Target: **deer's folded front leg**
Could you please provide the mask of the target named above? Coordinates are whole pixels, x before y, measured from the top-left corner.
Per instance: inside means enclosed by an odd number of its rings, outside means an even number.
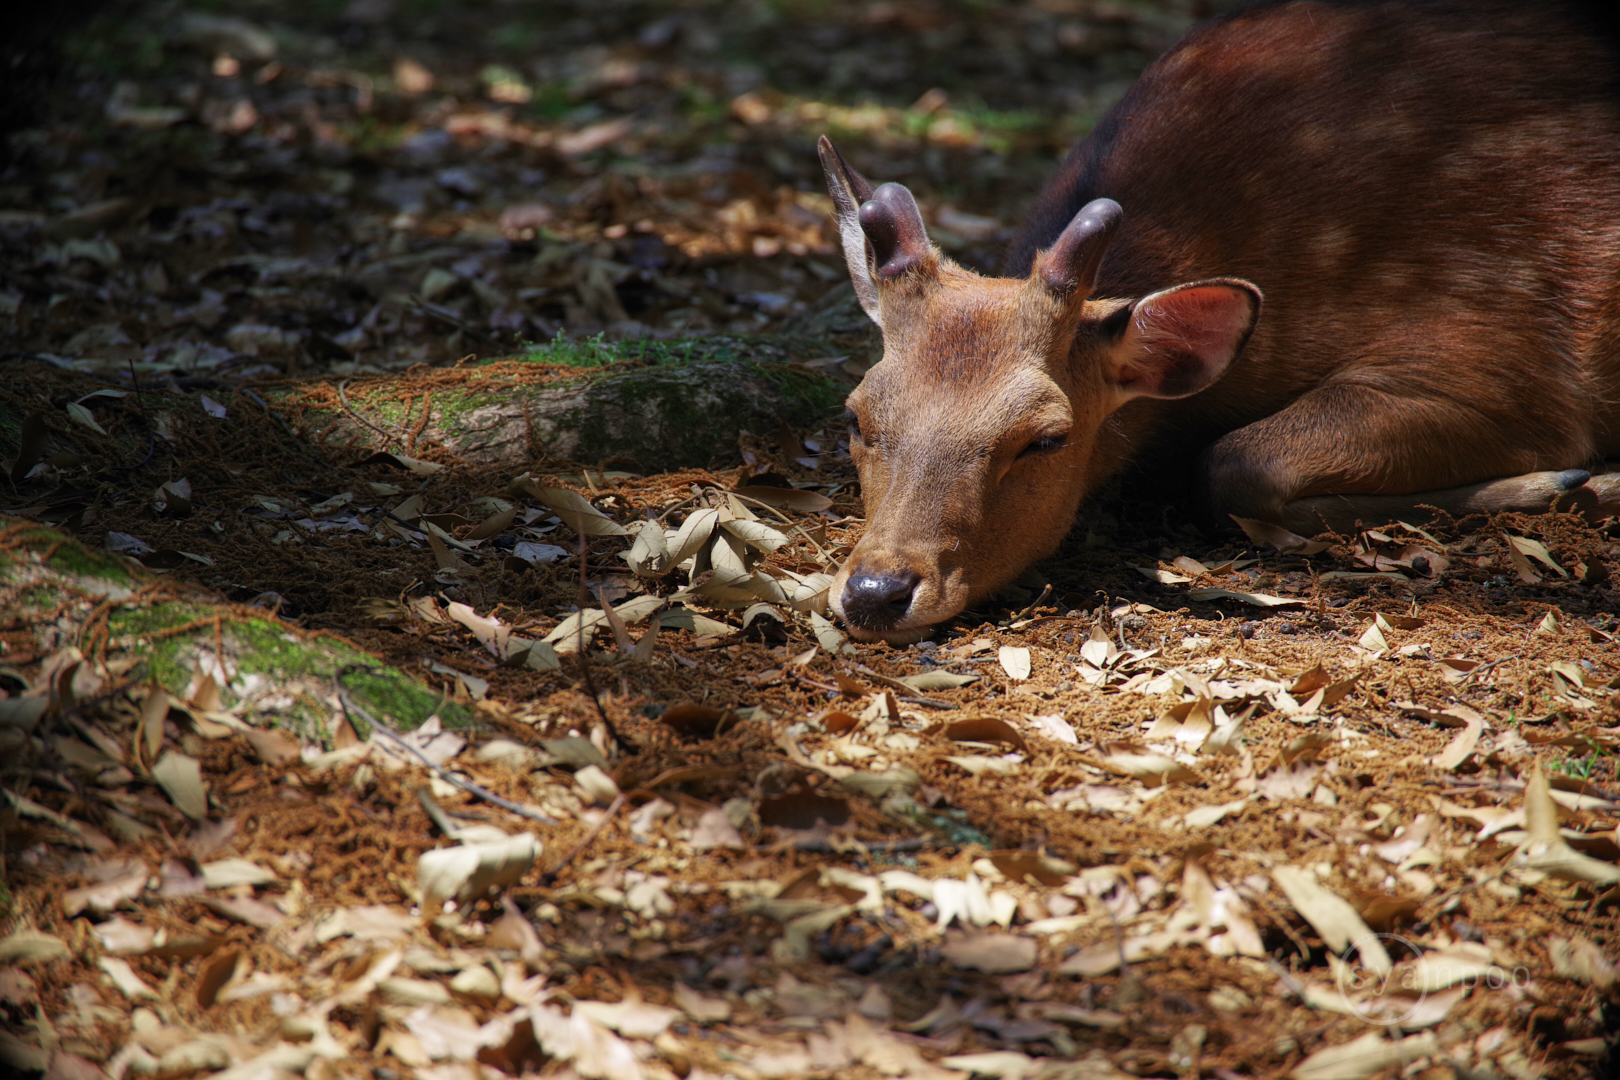
[[[1226,435],[1207,449],[1200,467],[1204,496],[1218,516],[1229,514],[1277,523],[1304,535],[1425,516],[1424,506],[1453,514],[1510,511],[1541,513],[1553,508],[1591,510],[1601,496],[1587,487],[1589,448],[1567,432],[1534,423],[1506,424],[1452,398],[1401,395],[1352,383],[1324,386],[1307,393],[1280,412]]]

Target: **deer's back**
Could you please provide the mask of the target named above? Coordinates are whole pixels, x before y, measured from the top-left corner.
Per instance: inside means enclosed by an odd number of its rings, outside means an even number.
[[[1218,385],[1192,399],[1144,406],[1209,435],[1268,415],[1326,379],[1360,379],[1399,393],[1420,389],[1477,397],[1487,418],[1585,428],[1594,451],[1620,451],[1620,356],[1620,49],[1599,7],[1573,3],[1289,2],[1244,10],[1204,27],[1159,60],[1068,160],[1041,198],[1009,257],[1009,270],[1020,274],[1084,203],[1105,195],[1125,206],[1125,224],[1102,267],[1097,296],[1138,296],[1184,281],[1227,275],[1254,281],[1267,297],[1258,328],[1245,353]]]

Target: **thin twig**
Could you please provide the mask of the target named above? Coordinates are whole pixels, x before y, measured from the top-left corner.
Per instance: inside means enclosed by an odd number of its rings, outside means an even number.
[[[411,305],[419,312],[448,326],[489,347],[497,345],[495,339],[477,329],[454,313],[438,305],[429,303],[413,296],[410,300]]]
[[[885,854],[917,851],[939,847],[960,846],[947,843],[939,843],[932,839],[918,838],[907,838],[887,841],[864,841],[857,839],[851,842],[868,853]],[[776,847],[786,847],[801,852],[812,854],[848,854],[848,847],[836,847],[826,840],[802,840],[790,839]]]
[[[359,665],[349,665],[340,670],[334,681],[340,705],[347,717],[352,713],[367,723],[374,730],[386,736],[419,761],[441,779],[464,791],[510,812],[545,825],[557,825],[558,820],[538,811],[509,800],[470,780],[430,760],[422,751],[405,740],[403,736],[351,699],[340,680],[350,670],[375,671]]]
[[[816,689],[832,693],[843,693],[842,688],[834,684],[820,682],[798,672],[784,672],[787,674]]]
[[[1292,993],[1303,1003],[1309,1004],[1306,987],[1275,958],[1267,957],[1265,962],[1287,989]]]
[[[589,600],[587,585],[588,559],[588,538],[582,531],[579,535],[580,554],[579,558],[580,576],[577,606],[581,614],[576,628],[578,645],[577,652],[580,661],[582,678],[587,691],[590,695],[605,729],[622,752],[633,755],[637,748],[628,742],[618,731],[608,716],[594,681],[585,642],[584,629],[585,622],[584,613]]]
[[[1052,585],[1048,582],[1034,601],[1008,620],[1009,625],[1023,617],[1045,601],[1053,591]]]
[[[749,503],[769,510],[774,514],[784,523],[797,530],[804,539],[813,546],[821,556],[826,557],[828,552],[809,535],[802,523],[785,515],[777,508],[761,500],[743,495],[733,490],[725,493],[745,503]]]
[[[661,513],[654,518],[650,519],[660,524],[671,514],[693,502],[703,498],[703,494],[699,493],[688,497],[667,508]]]
[[[621,791],[615,798],[599,820],[584,837],[553,870],[544,873],[541,880],[544,887],[550,887],[555,883],[563,868],[573,865],[590,846],[628,800],[627,794]]]
[[[831,556],[827,550],[811,536],[808,531],[801,522],[795,522],[793,526],[806,541],[812,545],[823,559],[831,560]]]
[[[1482,664],[1466,673],[1458,682],[1459,686],[1473,678],[1503,663],[1513,660],[1522,658],[1523,654],[1519,653],[1507,656]]]
[[[769,510],[783,522],[790,525],[794,524],[793,520],[785,515],[777,508],[759,499],[741,494],[737,491],[715,488],[715,490],[720,491],[745,503]]]
[[[897,700],[908,703],[921,705],[943,710],[952,711],[959,709],[957,704],[949,701],[911,694],[899,694]],[[838,685],[819,682],[799,672],[783,672],[809,686],[822,691],[835,694],[849,693]]]
[[[401,436],[386,431],[363,416],[351,406],[346,397],[346,387],[352,379],[346,378],[338,382],[337,391],[343,411],[383,437],[385,446]]]

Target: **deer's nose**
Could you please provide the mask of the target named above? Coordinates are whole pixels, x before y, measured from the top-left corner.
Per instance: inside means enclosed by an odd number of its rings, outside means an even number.
[[[896,573],[856,573],[847,580],[842,595],[842,607],[845,618],[854,626],[869,630],[885,630],[895,625],[908,613],[919,578],[909,570]]]

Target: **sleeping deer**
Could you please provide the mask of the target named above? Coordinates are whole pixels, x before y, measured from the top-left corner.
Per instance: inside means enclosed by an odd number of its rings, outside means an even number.
[[[832,602],[858,639],[906,642],[1002,586],[1059,545],[1084,497],[1133,459],[1153,450],[1193,461],[1205,511],[1270,521],[1307,535],[1438,509],[1454,514],[1579,508],[1595,515],[1620,510],[1620,476],[1588,472],[1620,448],[1620,44],[1576,2],[1295,0],[1242,10],[1197,29],[1156,62],[1067,159],[1036,202],[1006,261],[1007,277],[983,277],[952,262],[929,242],[915,198],[898,183],[872,187],[824,137],[819,146],[858,300],[882,332],[884,356],[850,395],[851,448],[861,479],[869,524],[832,586]]]

